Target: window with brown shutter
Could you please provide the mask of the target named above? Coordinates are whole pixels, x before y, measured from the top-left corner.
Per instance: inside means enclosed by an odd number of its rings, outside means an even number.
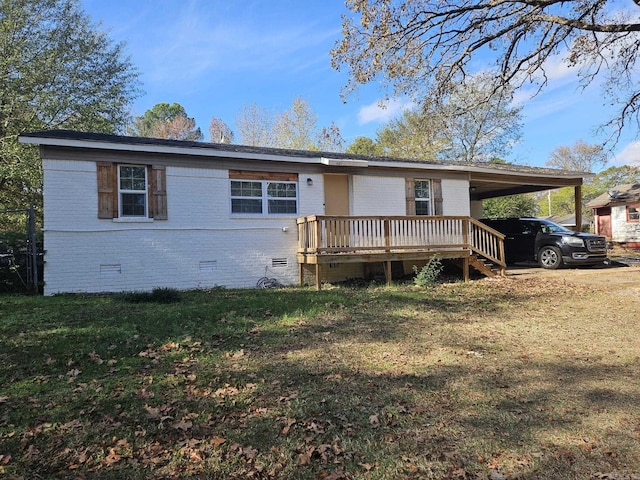
[[[125,218],[152,218],[156,220],[167,220],[166,168],[162,166],[120,165],[108,162],[97,162],[98,210],[98,218],[102,219]]]
[[[442,187],[440,179],[422,179],[406,178],[405,184],[406,192],[406,207],[407,215],[443,215],[443,210]]]
[[[98,218],[103,219],[109,219],[116,218],[118,210],[117,205],[117,197],[116,193],[117,189],[115,164],[99,162],[97,165],[98,202]]]
[[[152,166],[150,169],[150,181],[151,185],[149,190],[151,194],[149,216],[157,220],[167,220],[168,216],[167,201],[166,178],[166,168],[163,166]]]

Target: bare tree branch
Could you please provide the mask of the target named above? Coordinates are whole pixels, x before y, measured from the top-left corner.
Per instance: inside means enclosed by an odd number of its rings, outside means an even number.
[[[622,11],[614,0],[576,1],[548,0],[348,0],[347,5],[354,15],[344,18],[342,38],[331,52],[333,68],[347,67],[350,78],[342,94],[347,95],[358,86],[376,80],[390,94],[407,94],[421,99],[434,92],[440,96],[447,96],[463,78],[477,70],[476,60],[495,68],[493,94],[509,83],[514,89],[528,83],[538,86],[538,92],[546,85],[549,62],[561,60],[569,68],[574,68],[583,88],[595,82],[605,86],[609,102],[618,106],[620,114],[615,116],[609,127],[621,129],[632,121],[640,128],[640,107],[637,95],[638,82],[634,81],[640,47],[640,25],[637,11]],[[640,7],[640,0],[633,1]]]

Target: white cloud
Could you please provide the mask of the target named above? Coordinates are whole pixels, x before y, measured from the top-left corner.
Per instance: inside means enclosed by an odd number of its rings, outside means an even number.
[[[623,165],[636,166],[640,166],[640,141],[635,141],[628,144],[620,151],[615,155],[611,163],[617,166]]]
[[[412,109],[415,105],[414,103],[408,100],[392,99],[388,100],[380,100],[361,108],[358,113],[358,121],[359,125],[363,125],[374,122],[382,123],[387,122],[399,115],[406,110]]]

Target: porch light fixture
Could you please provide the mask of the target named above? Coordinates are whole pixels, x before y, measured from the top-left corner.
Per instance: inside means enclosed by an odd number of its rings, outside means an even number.
[[[313,179],[311,178],[307,178],[307,180],[306,181],[308,186],[312,186],[313,184]]]

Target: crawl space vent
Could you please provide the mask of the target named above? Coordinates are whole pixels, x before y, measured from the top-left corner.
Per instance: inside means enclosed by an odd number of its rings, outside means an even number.
[[[116,275],[121,273],[121,265],[119,264],[101,264],[100,267],[100,274],[105,276]]]
[[[203,272],[207,272],[216,271],[217,269],[217,263],[216,259],[211,261],[200,261],[199,264],[199,270]]]
[[[285,256],[285,258],[273,258],[271,262],[272,262],[271,266],[275,268],[280,267],[287,267],[288,265],[288,260]]]

